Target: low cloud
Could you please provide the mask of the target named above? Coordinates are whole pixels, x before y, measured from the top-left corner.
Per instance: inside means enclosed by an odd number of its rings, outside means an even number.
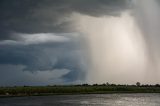
[[[0,65],[1,72],[0,77],[6,80],[0,80],[0,85],[3,86],[11,86],[22,85],[20,86],[27,85],[47,85],[58,84],[62,84],[66,81],[62,79],[61,80],[61,75],[62,76],[67,73],[71,71],[67,69],[57,69],[41,71],[36,71],[32,72],[28,71],[24,71],[22,70],[26,67],[23,65],[12,65],[6,64],[4,65]]]
[[[6,64],[13,65],[13,66],[17,65],[21,65],[26,67],[21,68],[21,71],[27,71],[33,73],[41,71],[45,71],[53,73],[52,71],[55,71],[55,69],[61,70],[64,69],[69,70],[69,72],[62,75],[61,78],[65,83],[65,81],[72,82],[78,80],[84,80],[85,75],[81,73],[85,73],[87,63],[86,62],[84,58],[84,52],[80,46],[79,41],[81,38],[80,39],[77,35],[69,34],[65,36],[64,35],[64,34],[57,36],[53,34],[48,34],[44,35],[42,34],[38,34],[32,35],[32,37],[29,33],[24,39],[23,37],[19,40],[15,40],[17,41],[12,40],[12,42],[8,42],[6,39],[5,41],[0,43],[0,62],[1,66],[6,66]],[[7,69],[11,70],[9,68],[5,68],[6,75],[9,74],[7,75],[11,74],[7,70]],[[33,40],[32,40],[35,35],[37,39]],[[42,40],[43,36],[45,38],[47,38]],[[24,36],[23,34],[19,36]],[[57,82],[55,81],[54,81],[52,82]]]
[[[77,31],[78,26],[74,27],[75,21],[74,14],[79,14],[91,17],[101,17],[108,16],[119,17],[123,11],[131,8],[130,0],[18,0],[0,0],[0,70],[2,70],[4,76],[8,77],[12,72],[14,78],[12,78],[7,81],[7,78],[1,77],[0,80],[6,80],[6,84],[16,85],[31,84],[35,85],[40,84],[46,84],[51,82],[47,79],[41,80],[37,80],[41,78],[39,77],[46,78],[51,78],[53,83],[61,83],[61,81],[66,83],[74,83],[83,82],[85,79],[87,74],[89,61],[87,52],[88,50],[86,39],[84,37],[83,33]],[[58,79],[52,79],[50,75],[56,75],[55,72],[61,73]],[[31,78],[35,83],[29,83]],[[38,77],[32,78],[35,74]],[[0,85],[5,83],[0,82]],[[13,72],[10,70],[13,69]]]
[[[16,37],[14,38],[18,38],[14,40],[4,40],[0,42],[0,45],[10,44],[11,46],[11,44],[16,45],[16,44],[21,45],[27,45],[34,44],[49,43],[54,43],[52,42],[57,43],[69,42],[70,40],[71,35],[73,35],[72,33],[68,33],[64,34],[60,33],[62,34],[49,33],[45,33],[29,34],[15,33],[12,35]]]

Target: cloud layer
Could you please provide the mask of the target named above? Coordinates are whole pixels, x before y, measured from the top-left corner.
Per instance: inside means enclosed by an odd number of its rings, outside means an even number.
[[[25,84],[38,85],[64,83],[64,84],[81,82],[85,82],[86,77],[88,69],[89,61],[89,57],[86,52],[88,51],[86,39],[84,37],[83,33],[77,30],[78,26],[74,26],[75,19],[74,14],[83,14],[87,16],[95,17],[99,17],[110,16],[119,17],[124,10],[131,9],[130,0],[122,0],[124,1],[116,0],[18,0],[1,0],[0,3],[0,74],[0,85],[27,85]],[[8,76],[13,75],[10,77]]]

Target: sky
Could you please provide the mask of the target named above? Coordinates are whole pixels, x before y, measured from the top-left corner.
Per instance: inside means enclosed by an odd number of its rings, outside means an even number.
[[[160,33],[159,29],[160,25],[159,19],[160,17],[159,9],[160,3],[158,0],[140,0],[142,1],[134,0],[0,0],[0,86],[9,86],[38,85],[71,84],[94,83],[107,83],[133,84],[138,81],[144,83],[160,83],[160,78],[157,77],[160,75],[160,54],[159,43],[160,39],[159,35]]]

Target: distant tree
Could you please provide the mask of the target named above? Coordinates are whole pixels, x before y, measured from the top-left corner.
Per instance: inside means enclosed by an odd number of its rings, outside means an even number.
[[[140,86],[141,85],[139,81],[138,83],[137,81],[136,86]]]
[[[82,84],[82,86],[89,86],[89,84]]]
[[[100,86],[106,86],[106,84],[104,83]]]
[[[116,84],[110,84],[110,86],[116,86]]]
[[[98,86],[98,84],[93,84],[93,86]]]
[[[160,84],[156,84],[155,87],[160,87]]]
[[[110,85],[107,81],[106,85],[109,86]]]

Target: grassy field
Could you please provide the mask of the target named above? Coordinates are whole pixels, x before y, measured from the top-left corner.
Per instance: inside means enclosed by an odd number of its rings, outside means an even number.
[[[68,86],[30,86],[12,87],[0,87],[0,95],[1,97],[10,96],[35,96],[46,95],[63,94],[99,94],[104,93],[102,94],[109,93],[160,93],[160,87],[158,86],[124,86],[118,85],[114,86],[110,85],[109,86],[103,85],[98,85],[94,86],[88,85],[83,86],[81,85],[72,85]]]

